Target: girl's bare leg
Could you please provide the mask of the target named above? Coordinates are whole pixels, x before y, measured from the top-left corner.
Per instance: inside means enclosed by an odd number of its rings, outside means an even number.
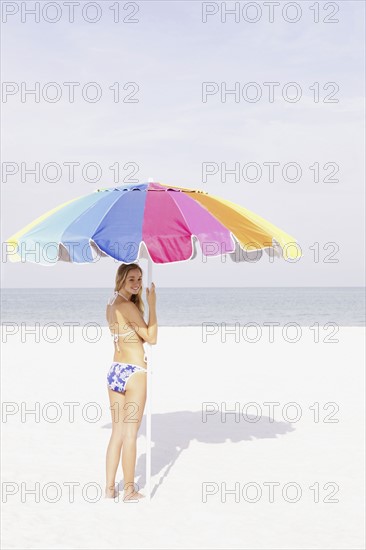
[[[118,466],[120,461],[124,435],[124,422],[123,422],[126,412],[124,408],[125,404],[125,394],[107,388],[109,393],[110,407],[112,419],[112,432],[106,454],[106,481],[105,498],[115,498],[119,492],[115,490],[115,479]]]
[[[146,399],[147,372],[136,372],[131,377],[126,384],[125,401],[123,441],[122,460],[122,465],[124,477],[124,500],[135,499],[145,497],[137,491],[134,483],[136,459],[136,443],[138,431],[142,420]]]

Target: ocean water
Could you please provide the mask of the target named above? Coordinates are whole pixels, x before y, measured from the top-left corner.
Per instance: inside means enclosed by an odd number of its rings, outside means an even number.
[[[365,326],[365,287],[304,287],[286,288],[282,287],[226,288],[184,288],[157,288],[157,317],[159,326],[201,326],[203,322],[229,325],[255,323],[278,323],[282,326],[288,323],[296,323],[301,326],[311,326],[316,323],[323,327],[326,323],[334,323],[340,326]],[[36,289],[1,289],[1,324],[14,323],[25,323],[29,325],[53,323],[61,324],[70,322],[79,323],[75,326],[83,326],[88,323],[97,323],[101,326],[107,326],[105,311],[108,298],[113,294],[113,290],[101,288],[40,288]],[[145,302],[145,319],[147,322],[147,306]]]

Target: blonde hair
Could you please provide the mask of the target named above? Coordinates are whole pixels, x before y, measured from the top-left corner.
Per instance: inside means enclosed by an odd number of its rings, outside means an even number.
[[[115,291],[120,291],[124,285],[130,271],[134,269],[138,269],[143,277],[143,272],[140,266],[135,263],[131,264],[121,264],[118,268],[115,279]],[[144,313],[144,306],[142,298],[142,284],[137,294],[133,294],[131,297],[131,300],[137,307],[143,316]]]

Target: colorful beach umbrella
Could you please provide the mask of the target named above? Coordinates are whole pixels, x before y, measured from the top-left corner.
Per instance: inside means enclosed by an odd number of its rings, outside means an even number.
[[[98,189],[92,193],[68,201],[42,215],[6,240],[8,259],[13,262],[26,261],[52,266],[58,261],[77,263],[94,263],[97,256],[111,257],[126,264],[137,262],[142,258],[148,260],[148,285],[150,289],[152,278],[152,263],[161,264],[191,260],[197,256],[197,241],[204,256],[216,256],[227,254],[235,262],[258,260],[264,252],[290,261],[301,257],[301,252],[294,238],[263,218],[239,205],[201,190],[171,186],[151,181],[145,183]],[[151,500],[151,393],[152,383],[151,345],[148,344],[148,354],[146,420],[147,443],[146,456],[146,497]]]
[[[300,254],[294,238],[256,214],[234,203],[201,190],[175,187],[153,182],[141,184],[99,189],[89,194],[73,199],[54,208],[30,223],[7,240],[8,250],[7,255],[10,262],[28,261],[46,265],[53,265],[58,261],[77,263],[93,263],[97,256],[108,256],[124,263],[132,263],[144,258],[158,264],[186,261],[197,257],[197,241],[204,256],[229,255],[234,262],[256,259],[265,251],[287,259],[296,259]]]

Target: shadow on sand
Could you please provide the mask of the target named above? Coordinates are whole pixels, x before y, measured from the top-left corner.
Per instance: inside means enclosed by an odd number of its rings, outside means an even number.
[[[260,439],[275,438],[279,435],[283,435],[296,430],[290,422],[280,421],[270,421],[269,417],[263,416],[259,418],[249,415],[245,418],[239,415],[229,414],[221,421],[221,415],[208,416],[207,421],[203,422],[202,411],[193,412],[189,411],[181,411],[157,414],[153,414],[151,419],[152,433],[151,470],[151,476],[164,472],[153,488],[151,498],[153,497],[184,450],[188,448],[191,441],[196,440],[203,443],[214,444],[224,443],[228,440],[234,442],[249,441],[253,439]],[[146,481],[146,452],[138,458],[135,471],[136,482],[139,489],[144,488]],[[146,434],[146,417],[144,414],[139,431],[139,435]],[[122,479],[119,483],[119,490],[123,491],[123,482]],[[112,429],[112,424],[107,424],[103,428]]]

